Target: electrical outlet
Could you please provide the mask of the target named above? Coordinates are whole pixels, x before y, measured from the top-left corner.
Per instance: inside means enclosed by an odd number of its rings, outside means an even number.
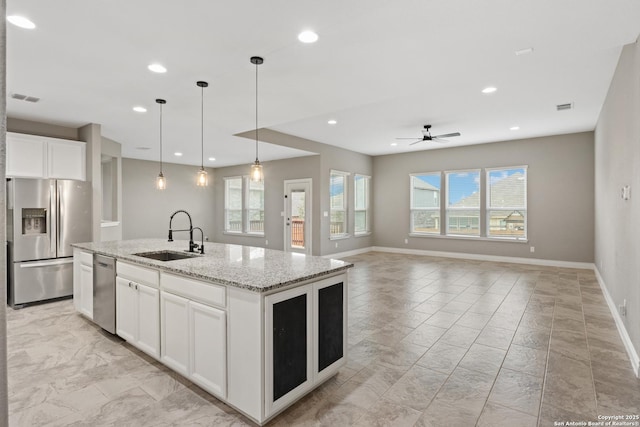
[[[204,239],[205,241],[209,241],[209,240],[208,236],[205,236]]]
[[[533,253],[535,252],[535,248],[534,246],[530,246],[530,252]]]
[[[335,248],[338,248],[338,244],[337,241],[335,244]]]
[[[624,298],[623,303],[618,306],[619,312],[622,317],[626,317],[627,310],[626,305],[626,298],[625,300]]]
[[[405,238],[404,241],[405,244],[408,244],[408,239]]]
[[[265,240],[265,246],[268,246],[268,240]]]

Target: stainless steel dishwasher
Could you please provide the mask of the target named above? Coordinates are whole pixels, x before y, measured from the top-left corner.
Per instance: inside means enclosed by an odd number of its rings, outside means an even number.
[[[93,261],[93,321],[101,327],[111,333],[115,335],[116,322],[115,299],[116,301],[115,288],[116,281],[115,260],[116,259],[96,254],[94,254]]]

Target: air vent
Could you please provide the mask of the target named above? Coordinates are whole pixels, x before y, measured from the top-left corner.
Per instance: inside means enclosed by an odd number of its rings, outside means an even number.
[[[573,108],[573,103],[568,103],[564,104],[559,104],[556,106],[557,110],[558,111],[569,110]]]
[[[29,102],[36,103],[40,101],[40,98],[21,94],[13,93],[12,95],[11,93],[11,98],[19,100],[21,100]]]

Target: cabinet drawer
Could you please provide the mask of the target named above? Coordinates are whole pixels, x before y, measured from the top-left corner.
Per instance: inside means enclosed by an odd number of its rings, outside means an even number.
[[[89,252],[80,252],[80,258],[81,264],[83,264],[88,266],[92,266],[93,264],[93,254]]]
[[[189,299],[210,305],[225,307],[226,303],[226,288],[223,286],[195,280],[181,276],[172,275],[172,274],[161,273],[162,290],[185,297]]]
[[[158,271],[151,269],[119,261],[117,261],[116,266],[117,276],[140,283],[149,285],[158,288],[159,286],[159,278]]]

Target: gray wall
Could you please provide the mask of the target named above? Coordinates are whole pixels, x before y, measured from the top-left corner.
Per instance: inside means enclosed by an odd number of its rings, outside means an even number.
[[[627,315],[623,319],[625,326],[637,353],[640,353],[640,243],[640,81],[640,45],[636,43],[624,47],[597,124],[595,134],[595,263],[616,306],[621,305],[626,298],[627,304]],[[631,185],[631,198],[627,202],[621,199],[621,188],[626,185]]]
[[[193,166],[163,163],[163,172],[167,180],[167,190],[161,191],[155,189],[155,180],[159,172],[159,162],[122,158],[122,201],[123,239],[150,238],[167,238],[170,215],[180,208],[188,211],[192,218],[194,226],[200,226],[211,241],[215,228],[215,216],[214,185],[203,187],[196,187],[197,166]],[[186,215],[180,214],[175,217],[172,228],[188,228],[188,221]],[[188,239],[188,233],[175,233],[174,239]],[[200,240],[199,232],[194,232],[194,240]],[[213,170],[207,168],[207,172],[212,176]]]
[[[319,188],[320,174],[320,156],[309,156],[266,162],[263,163],[265,193],[265,237],[231,235],[224,233],[224,177],[249,175],[250,164],[215,169],[214,185],[215,189],[215,201],[213,205],[215,215],[214,236],[213,240],[217,242],[247,245],[283,250],[284,246],[284,223],[281,213],[284,209],[284,181],[292,179],[311,178],[312,182],[313,211],[312,220],[312,253],[318,255],[320,250],[319,232],[320,226],[320,218],[317,214],[320,201]],[[268,239],[268,245],[264,244]]]
[[[594,197],[593,193],[594,171],[593,132],[565,135],[432,150],[427,151],[374,157],[374,232],[374,246],[410,249],[453,252],[580,262],[593,262]],[[428,237],[409,237],[409,173],[478,168],[518,166],[528,164],[528,243]],[[535,253],[530,253],[530,246],[535,246]],[[403,243],[406,237],[410,243]]]
[[[318,153],[320,158],[319,173],[319,185],[314,179],[313,190],[314,196],[313,219],[314,223],[313,250],[313,255],[324,255],[355,250],[369,247],[373,245],[373,235],[353,237],[354,222],[353,183],[353,174],[361,174],[371,176],[373,186],[377,178],[374,174],[373,158],[367,155],[328,145],[267,129],[260,129],[260,139],[263,141],[308,151]],[[338,240],[329,240],[330,217],[324,217],[323,212],[329,212],[330,201],[329,190],[330,171],[333,169],[351,173],[348,189],[348,229],[350,237]],[[246,133],[238,136],[254,137],[252,133]],[[319,236],[316,232],[317,219],[319,222]],[[372,203],[376,192],[372,191]],[[290,159],[286,162],[295,162],[296,159]],[[372,209],[372,219],[376,210]],[[319,243],[320,247],[315,246]]]
[[[7,130],[11,132],[21,133],[42,136],[65,139],[75,140],[79,140],[79,129],[55,125],[21,119],[11,118],[7,118]]]

